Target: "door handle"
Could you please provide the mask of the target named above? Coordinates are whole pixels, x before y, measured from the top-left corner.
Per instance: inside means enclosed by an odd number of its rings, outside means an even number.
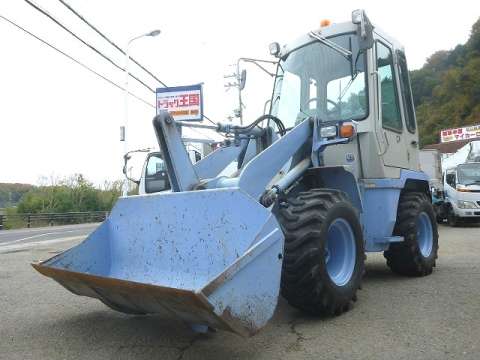
[[[418,142],[416,140],[412,140],[411,143],[412,146],[414,147],[418,147]]]

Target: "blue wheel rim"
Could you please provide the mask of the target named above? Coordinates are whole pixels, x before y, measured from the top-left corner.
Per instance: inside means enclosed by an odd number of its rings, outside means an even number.
[[[327,238],[325,250],[325,260],[327,272],[332,282],[338,286],[343,286],[349,282],[353,274],[356,261],[356,250],[355,237],[352,229],[349,223],[344,218],[338,218],[330,224],[327,234]]]
[[[417,222],[417,240],[420,252],[425,257],[430,256],[433,246],[433,231],[432,227],[431,220],[427,213],[421,212],[418,217]]]

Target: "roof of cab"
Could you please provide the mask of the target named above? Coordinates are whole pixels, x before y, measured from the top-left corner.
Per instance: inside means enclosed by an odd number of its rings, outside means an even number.
[[[322,36],[327,38],[336,35],[349,33],[357,31],[358,27],[357,25],[350,22],[344,22],[340,23],[333,23],[330,25],[316,29],[314,31],[321,34]],[[293,41],[283,46],[281,52],[281,57],[300,47],[314,41],[316,41],[306,33],[299,37]],[[381,37],[393,45],[394,48],[403,50],[403,45],[394,38],[378,27],[373,24],[374,28],[374,32]]]

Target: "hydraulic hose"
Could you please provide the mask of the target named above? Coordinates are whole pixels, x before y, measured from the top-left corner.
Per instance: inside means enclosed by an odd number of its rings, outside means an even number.
[[[219,123],[217,127],[217,131],[227,133],[234,132],[242,134],[250,134],[255,131],[255,129],[258,125],[260,123],[265,120],[269,119],[273,121],[277,125],[280,135],[282,136],[286,134],[286,129],[284,125],[281,120],[277,117],[269,114],[266,114],[261,116],[251,123],[251,124],[244,126],[225,124],[221,124]]]

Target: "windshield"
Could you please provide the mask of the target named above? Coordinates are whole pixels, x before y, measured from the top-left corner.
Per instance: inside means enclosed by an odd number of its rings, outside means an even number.
[[[472,164],[462,164],[457,167],[457,175],[459,184],[467,185],[471,185],[475,184],[480,185],[480,163],[476,163]]]
[[[344,57],[341,53],[318,41],[313,42],[290,53],[285,61],[280,61],[275,86],[272,102],[272,113],[282,120],[287,128],[291,128],[308,117],[316,117],[323,121],[358,120],[365,118],[368,114],[367,86],[365,72],[365,56],[358,52],[358,37],[354,34],[345,34],[329,38],[329,40],[352,52],[352,61]]]

